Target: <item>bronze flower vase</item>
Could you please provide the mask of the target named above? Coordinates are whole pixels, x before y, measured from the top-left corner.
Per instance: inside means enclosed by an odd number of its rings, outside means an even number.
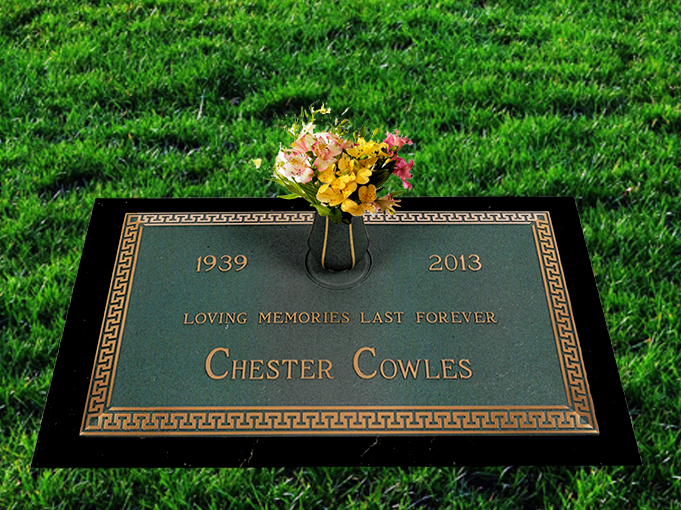
[[[369,240],[364,221],[362,216],[353,217],[350,224],[342,223],[338,224],[332,221],[327,217],[315,213],[313,224],[307,241],[309,249],[306,259],[306,267],[308,274],[314,282],[323,287],[333,289],[343,289],[355,287],[363,282],[369,274],[371,266],[371,257],[368,251]]]

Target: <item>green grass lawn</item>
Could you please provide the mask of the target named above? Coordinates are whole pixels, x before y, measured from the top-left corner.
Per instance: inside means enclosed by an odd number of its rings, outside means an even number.
[[[71,0],[4,0],[0,5],[0,421],[0,508],[223,508],[226,501],[243,508],[357,507],[362,508],[678,508],[681,503],[681,390],[678,368],[681,362],[681,3],[677,0],[564,1],[391,1]],[[400,131],[414,140],[414,196],[574,195],[643,462],[643,467],[436,469],[379,469],[29,470],[92,205],[96,197],[263,197],[281,193],[247,162],[259,156],[272,165],[288,117],[316,101],[346,114],[356,123]]]

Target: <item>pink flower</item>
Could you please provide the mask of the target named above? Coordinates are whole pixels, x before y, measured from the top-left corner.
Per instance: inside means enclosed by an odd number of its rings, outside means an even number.
[[[414,164],[413,159],[407,163],[405,159],[399,157],[395,159],[395,166],[392,174],[398,176],[403,182],[403,186],[407,189],[411,189],[412,185],[406,180],[413,178],[410,172]]]
[[[388,144],[389,148],[389,152],[390,156],[395,156],[399,151],[403,145],[407,144],[412,145],[413,143],[409,138],[403,137],[398,136],[399,131],[397,129],[394,134],[387,132],[387,138],[382,142]]]
[[[377,210],[380,209],[384,213],[394,215],[395,213],[394,207],[399,207],[398,203],[401,201],[393,199],[392,193],[385,196],[376,200],[375,202],[378,207]]]
[[[326,132],[322,134],[328,136],[328,139],[333,141],[336,145],[340,147],[341,150],[345,150],[354,147],[356,144],[348,140],[342,138],[335,134]]]
[[[283,176],[301,183],[306,183],[312,180],[314,171],[310,166],[307,157],[303,154],[291,151],[280,151],[276,159],[276,169]]]
[[[320,134],[319,138],[317,140],[312,146],[312,151],[317,157],[313,164],[320,173],[336,163],[343,150],[343,143],[345,141],[330,133],[325,132]]]
[[[313,136],[309,134],[305,134],[292,143],[291,146],[294,151],[301,154],[305,154],[311,151],[312,149],[311,147],[314,141]]]

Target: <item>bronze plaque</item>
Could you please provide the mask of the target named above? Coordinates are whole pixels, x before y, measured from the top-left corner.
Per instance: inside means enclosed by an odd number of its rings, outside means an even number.
[[[81,338],[92,348],[90,362],[82,356],[78,367],[82,396],[75,441],[152,438],[229,441],[274,441],[280,448],[301,439],[327,445],[335,439],[362,446],[363,437],[388,444],[414,438],[481,438],[568,438],[598,438],[602,433],[603,414],[589,383],[598,366],[590,365],[579,341],[594,324],[581,324],[573,309],[575,288],[581,298],[583,281],[572,287],[558,243],[563,213],[549,208],[468,209],[413,207],[409,200],[397,215],[366,217],[370,265],[366,278],[350,289],[328,289],[313,280],[305,263],[312,212],[301,208],[275,210],[279,202],[258,199],[236,208],[197,210],[197,202],[177,201],[128,201],[118,215],[120,225],[115,240],[108,239],[108,290],[97,289],[101,300],[96,338]],[[337,454],[328,464],[348,463]],[[92,301],[87,322],[97,312]]]

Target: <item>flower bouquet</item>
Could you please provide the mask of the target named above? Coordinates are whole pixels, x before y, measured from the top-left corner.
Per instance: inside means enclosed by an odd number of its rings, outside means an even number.
[[[405,144],[411,145],[413,141],[398,135],[398,130],[393,134],[388,132],[386,138],[380,142],[373,141],[379,130],[374,131],[372,137],[367,140],[365,126],[353,133],[354,142],[349,139],[349,120],[337,121],[325,131],[315,132],[315,114],[328,114],[331,110],[323,106],[318,109],[311,108],[310,112],[301,113],[301,125],[296,121],[287,131],[295,141],[287,148],[281,148],[277,156],[272,179],[288,189],[290,193],[280,197],[286,199],[304,198],[322,215],[337,223],[350,223],[353,216],[360,216],[367,212],[372,214],[381,211],[392,215],[399,201],[395,199],[406,190],[387,194],[379,198],[379,194],[391,175],[399,176],[405,189],[411,189],[410,179],[413,160],[408,162],[397,154]]]

